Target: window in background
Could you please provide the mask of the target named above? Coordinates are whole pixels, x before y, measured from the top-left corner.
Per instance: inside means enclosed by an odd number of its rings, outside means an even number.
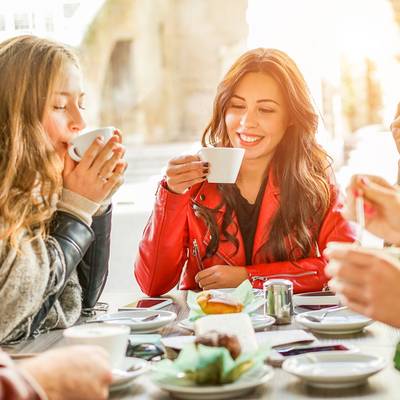
[[[5,19],[4,15],[0,15],[0,31],[5,31],[6,28]]]
[[[67,3],[63,5],[63,13],[65,18],[69,18],[73,17],[73,16],[78,9],[80,4],[79,2],[74,2],[72,3]]]
[[[54,32],[54,19],[52,15],[46,15],[45,20],[45,28],[47,32]]]
[[[14,14],[14,22],[15,30],[26,30],[30,28],[30,17],[28,13],[18,13]]]

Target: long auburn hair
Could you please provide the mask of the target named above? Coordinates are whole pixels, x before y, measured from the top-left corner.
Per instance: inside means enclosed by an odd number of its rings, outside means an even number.
[[[46,235],[48,223],[54,211],[54,198],[60,191],[62,184],[61,174],[63,166],[41,122],[54,85],[68,62],[78,66],[78,62],[74,54],[65,46],[46,39],[26,35],[9,39],[0,43],[0,196],[0,239],[12,247],[18,249],[18,239],[21,232],[26,229],[32,237]]]
[[[202,145],[232,147],[225,124],[225,115],[230,100],[238,83],[246,73],[258,72],[267,74],[277,82],[285,98],[291,123],[277,147],[270,164],[275,182],[280,191],[280,205],[269,227],[269,237],[261,249],[263,259],[267,262],[288,260],[292,261],[309,256],[317,240],[319,229],[331,202],[331,193],[329,181],[330,173],[330,160],[327,154],[316,142],[316,134],[318,123],[318,117],[312,104],[311,97],[304,78],[293,60],[281,50],[259,48],[245,52],[233,65],[218,86],[211,119],[202,136]],[[211,240],[207,248],[206,257],[216,253],[220,240],[233,242],[238,250],[238,241],[235,236],[238,229],[236,225],[229,233],[228,228],[233,223],[233,213],[237,208],[233,193],[233,185],[225,184],[217,184],[222,196],[222,202],[214,210],[199,206],[198,211],[205,221],[210,231]],[[218,231],[215,214],[223,206],[227,207],[222,223],[222,233]]]

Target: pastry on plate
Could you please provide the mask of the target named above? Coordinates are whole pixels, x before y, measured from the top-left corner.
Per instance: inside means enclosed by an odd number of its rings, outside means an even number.
[[[226,295],[216,294],[210,291],[204,291],[200,292],[196,299],[197,302],[205,314],[218,314],[235,313],[239,313],[243,311],[244,306],[241,302],[237,301],[231,297]]]

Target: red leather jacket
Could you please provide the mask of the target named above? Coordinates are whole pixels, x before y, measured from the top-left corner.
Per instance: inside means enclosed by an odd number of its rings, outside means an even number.
[[[167,190],[165,182],[161,182],[156,194],[156,201],[153,212],[145,228],[135,265],[135,276],[143,292],[150,296],[162,295],[176,286],[179,281],[179,289],[199,289],[194,279],[200,268],[200,260],[204,255],[210,239],[208,230],[203,220],[195,214],[193,206],[198,203],[214,209],[220,202],[221,196],[216,185],[205,182],[194,186],[184,194],[175,194]],[[253,264],[246,266],[250,280],[255,288],[261,288],[264,281],[270,278],[290,279],[293,283],[295,293],[322,290],[327,281],[324,271],[326,263],[322,253],[329,241],[351,242],[355,240],[354,228],[338,212],[339,204],[335,196],[322,224],[318,239],[310,257],[298,260],[294,263],[289,261],[265,263],[258,251],[268,238],[268,232],[271,220],[279,206],[279,189],[274,185],[272,175],[270,174],[262,202],[253,247]],[[220,241],[218,250],[213,256],[202,260],[204,268],[217,265],[245,266],[246,261],[244,245],[240,232],[238,232],[239,247],[236,255],[234,243]],[[217,223],[220,226],[225,209],[221,208],[216,217]]]

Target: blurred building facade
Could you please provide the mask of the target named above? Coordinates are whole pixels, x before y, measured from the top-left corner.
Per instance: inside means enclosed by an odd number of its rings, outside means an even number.
[[[90,112],[89,121],[98,121],[102,125],[115,125],[130,133],[139,142],[153,143],[158,142],[198,139],[210,118],[216,86],[226,67],[246,48],[247,26],[245,19],[247,0],[201,0],[107,0],[92,22],[80,46],[82,62],[88,82],[87,89]],[[229,9],[229,18],[225,17]]]
[[[30,33],[55,38],[76,47],[80,54],[88,93],[87,118],[90,125],[116,125],[138,143],[155,143],[198,139],[209,121],[217,84],[229,65],[246,49],[260,46],[280,48],[293,57],[306,77],[325,128],[323,142],[342,141],[344,136],[366,125],[375,124],[389,124],[400,97],[400,0],[233,0],[15,0],[11,3],[0,2],[0,40],[18,34]]]

